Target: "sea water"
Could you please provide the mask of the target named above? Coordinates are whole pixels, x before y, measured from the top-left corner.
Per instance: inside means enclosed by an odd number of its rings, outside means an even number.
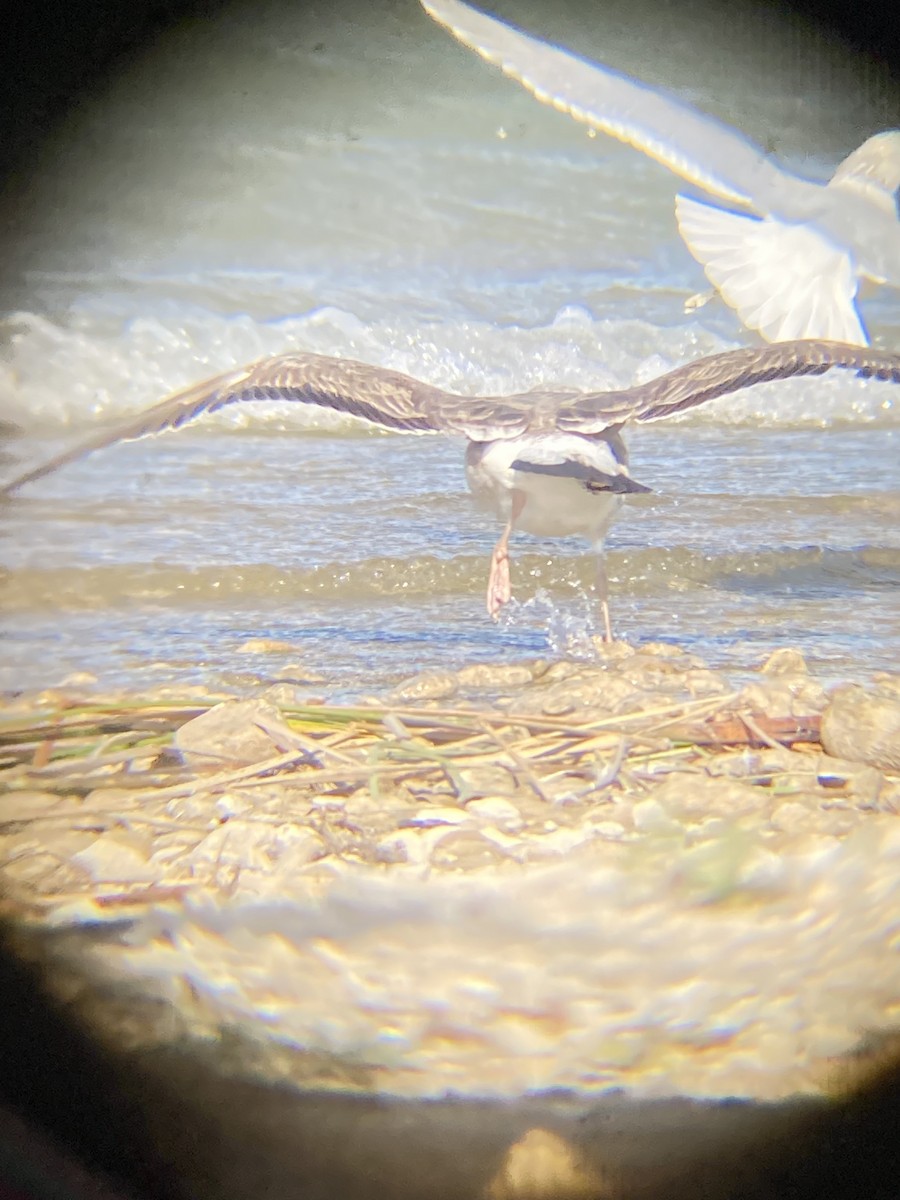
[[[6,423],[5,477],[184,385],[263,356],[293,349],[363,359],[463,393],[496,394],[547,384],[593,389],[629,386],[700,355],[755,342],[719,300],[689,312],[684,305],[707,281],[677,235],[672,202],[680,183],[664,167],[546,107],[451,38],[412,0],[300,5],[274,2],[233,7],[172,29],[70,114],[4,201],[14,229],[0,292],[0,398]],[[417,670],[564,653],[589,654],[599,615],[589,587],[595,570],[583,543],[513,536],[513,602],[495,624],[483,608],[488,559],[499,525],[469,502],[458,439],[384,435],[328,413],[286,404],[243,404],[169,435],[110,448],[26,488],[0,511],[5,643],[0,688],[44,687],[86,670],[110,687],[324,677],[326,694],[349,695],[385,687]],[[798,647],[824,676],[861,678],[900,659],[899,396],[892,387],[836,375],[758,387],[675,420],[631,432],[632,473],[654,493],[628,500],[607,542],[615,632],[631,641],[671,640],[738,672],[784,644]],[[900,124],[900,106],[884,72],[807,26],[704,4],[506,2],[499,16],[678,95],[740,129],[797,172],[819,180],[873,131]],[[862,303],[874,342],[900,348],[900,296],[885,289]],[[284,644],[276,654],[245,653],[258,638]]]

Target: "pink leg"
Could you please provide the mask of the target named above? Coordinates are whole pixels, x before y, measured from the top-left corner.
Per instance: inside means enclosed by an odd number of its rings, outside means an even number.
[[[595,587],[600,600],[601,611],[604,624],[604,642],[612,643],[613,639],[608,598],[608,584],[605,557],[602,548],[598,553],[598,562]]]
[[[513,528],[524,507],[526,496],[521,491],[513,490],[510,518],[503,531],[492,553],[487,593],[487,611],[492,618],[496,618],[502,606],[511,599],[511,589],[508,542]]]

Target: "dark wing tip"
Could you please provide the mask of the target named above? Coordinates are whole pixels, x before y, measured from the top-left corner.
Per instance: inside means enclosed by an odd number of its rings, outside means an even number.
[[[153,406],[101,432],[0,487],[0,495],[9,496],[23,486],[37,480],[86,455],[115,444],[179,428],[204,414],[234,403],[254,401],[294,401],[338,411],[383,427],[403,432],[438,432],[443,428],[434,412],[438,402],[449,399],[445,393],[404,375],[358,362],[311,354],[291,353],[259,361],[179,390]]]

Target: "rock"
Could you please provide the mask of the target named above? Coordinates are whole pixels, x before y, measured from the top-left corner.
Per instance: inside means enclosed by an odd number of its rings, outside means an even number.
[[[627,831],[625,827],[622,823],[615,821],[605,820],[593,823],[593,830],[596,836],[601,839],[611,841],[622,841],[627,835]]]
[[[465,810],[456,808],[435,805],[418,810],[414,815],[403,822],[401,826],[428,828],[438,826],[458,826],[470,823]]]
[[[446,870],[470,871],[494,865],[504,856],[495,843],[484,837],[480,832],[461,830],[453,830],[442,836],[431,853],[430,860],[432,866]]]
[[[466,812],[475,816],[478,820],[494,826],[505,833],[516,833],[521,831],[526,823],[518,807],[506,798],[498,796],[487,796],[470,801],[466,805]]]
[[[556,1133],[541,1128],[533,1128],[511,1146],[499,1171],[490,1184],[485,1194],[486,1200],[598,1200],[612,1195],[599,1173],[587,1166],[576,1149]]]
[[[880,685],[870,691],[854,684],[840,686],[832,693],[821,722],[821,738],[823,747],[832,756],[864,763],[888,771],[900,771],[900,697],[892,688]]]
[[[72,862],[86,872],[95,883],[107,883],[124,884],[157,882],[161,870],[151,864],[146,850],[125,834],[119,836],[108,834],[98,838],[87,847],[73,855]]]
[[[666,642],[646,642],[641,647],[639,653],[652,656],[659,659],[678,659],[681,666],[691,666],[702,667],[706,666],[705,662],[697,656],[687,652],[681,647],[675,644]]]
[[[296,653],[296,646],[290,642],[265,638],[251,638],[236,647],[236,653],[257,654],[271,654]]]
[[[878,672],[873,675],[873,680],[880,691],[887,695],[893,695],[900,699],[900,674],[888,672]]]
[[[174,744],[188,766],[195,771],[220,771],[253,764],[277,757],[280,751],[272,736],[260,728],[259,721],[271,729],[282,724],[280,713],[275,707],[261,700],[235,701],[222,703],[186,723],[174,734]]]
[[[616,663],[633,656],[636,652],[635,648],[627,642],[621,641],[607,642],[597,635],[591,638],[594,653],[599,661],[609,664]]]
[[[809,675],[800,674],[779,673],[763,676],[747,684],[739,694],[735,707],[780,716],[805,716],[821,711],[827,703],[827,696],[821,685]]]
[[[458,689],[458,679],[456,673],[449,671],[433,671],[420,674],[402,682],[392,692],[393,699],[402,701],[435,700],[445,699],[454,695]]]
[[[513,705],[510,711],[520,714],[535,713],[555,717],[563,717],[573,714],[583,715],[586,710],[602,714],[623,712],[640,707],[644,693],[634,684],[603,668],[583,666],[566,677],[552,679],[552,673],[548,671],[544,679]]]
[[[779,804],[771,814],[770,821],[772,828],[789,833],[796,833],[808,831],[813,823],[813,813],[809,805],[793,800]]]
[[[678,686],[682,672],[682,664],[671,656],[659,657],[650,654],[638,653],[631,657],[629,661],[620,667],[620,677],[646,690],[666,689],[674,682]]]
[[[65,804],[64,799],[55,793],[39,791],[24,790],[9,793],[5,796],[2,814],[2,822],[4,826],[14,824],[19,821],[29,822],[35,819],[51,813],[54,809],[58,809]]]
[[[878,769],[855,760],[838,759],[826,754],[821,754],[814,759],[817,783],[822,787],[831,790],[841,789],[857,805],[864,808],[873,808],[878,807],[882,789],[885,784],[884,776]]]
[[[515,777],[509,768],[501,766],[483,765],[479,766],[457,768],[458,784],[464,793],[463,802],[467,804],[470,799],[491,794],[508,795],[516,789]]]
[[[705,668],[693,668],[686,672],[684,678],[684,686],[691,698],[701,698],[707,696],[729,694],[734,690],[729,680],[721,673]]]
[[[310,679],[305,679],[301,688],[298,683],[280,682],[267,687],[259,693],[257,698],[268,702],[280,709],[284,708],[289,709],[309,705],[320,705],[326,703],[325,698],[319,693],[311,693],[304,689],[307,685],[318,681]]]
[[[759,669],[762,674],[774,676],[791,675],[809,675],[808,668],[804,657],[798,650],[790,648],[783,648],[772,653]]]
[[[458,681],[461,686],[469,688],[483,688],[498,689],[517,688],[531,683],[534,676],[531,668],[525,664],[504,664],[475,664],[462,668],[457,674]]]
[[[650,798],[635,803],[632,808],[632,820],[635,829],[642,833],[661,834],[680,832],[680,825],[672,819],[664,807],[656,799]]]
[[[273,678],[281,683],[306,684],[322,684],[327,682],[326,677],[318,673],[311,671],[301,663],[295,661],[283,665],[274,672]]]
[[[713,778],[688,772],[672,771],[654,791],[653,799],[674,819],[686,822],[697,822],[709,816],[749,816],[766,808],[770,798],[766,790],[746,783],[721,776]]]

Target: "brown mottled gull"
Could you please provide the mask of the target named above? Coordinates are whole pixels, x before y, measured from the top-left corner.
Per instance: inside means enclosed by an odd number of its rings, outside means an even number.
[[[808,181],[781,167],[745,136],[678,100],[604,66],[591,63],[518,30],[457,0],[421,0],[426,11],[464,44],[520,82],[538,98],[590,126],[639,149],[708,194],[740,207],[738,211],[682,195],[676,197],[676,215],[681,236],[709,279],[747,327],[771,341],[814,337],[863,345],[869,340],[857,306],[857,293],[862,279],[900,288],[900,222],[896,195],[900,186],[900,130],[889,130],[871,137],[840,164],[827,185]]]
[[[728,351],[696,360],[645,383],[618,390],[591,392],[545,388],[507,396],[461,396],[396,372],[355,361],[297,352],[265,359],[189,387],[16,478],[0,490],[3,496],[95,450],[177,427],[231,403],[250,401],[293,401],[329,408],[396,432],[455,434],[467,438],[466,475],[475,499],[497,512],[506,524],[492,554],[487,596],[487,611],[494,617],[511,596],[508,542],[513,529],[549,536],[583,535],[593,544],[598,556],[597,586],[602,602],[605,636],[611,640],[603,550],[605,536],[624,494],[651,490],[631,478],[621,429],[628,421],[645,422],[661,419],[760,382],[822,374],[835,367],[851,370],[861,377],[900,383],[900,355],[823,341],[793,341],[765,347]]]

